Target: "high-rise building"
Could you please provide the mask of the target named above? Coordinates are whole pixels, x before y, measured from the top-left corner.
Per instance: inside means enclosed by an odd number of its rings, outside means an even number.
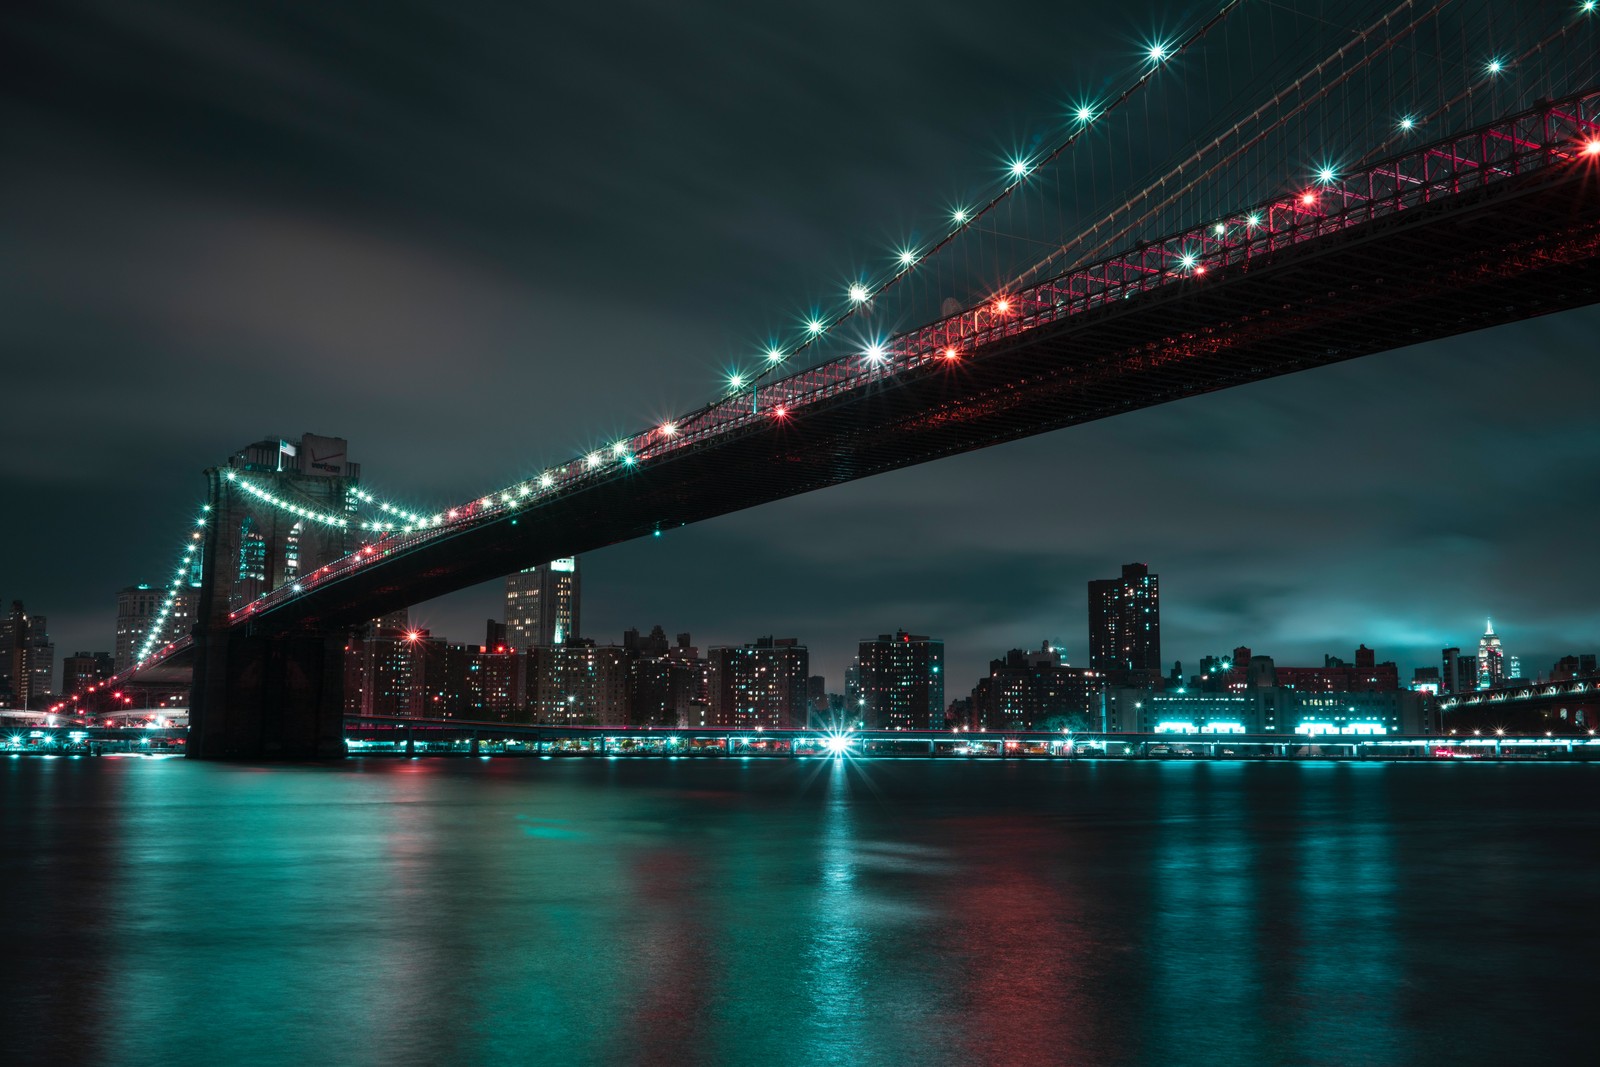
[[[506,576],[506,627],[508,644],[517,649],[533,646],[553,646],[569,643],[580,636],[580,577],[577,557],[567,557]]]
[[[1493,632],[1492,621],[1488,619],[1484,635],[1480,638],[1477,655],[1477,689],[1491,689],[1501,684],[1506,677],[1504,655],[1500,637]]]
[[[1160,644],[1159,579],[1142,562],[1123,565],[1121,578],[1093,580],[1088,583],[1088,602],[1090,669],[1108,676],[1116,686],[1154,687],[1159,684],[1161,667]]]
[[[804,728],[808,720],[807,699],[809,668],[809,651],[794,638],[777,639],[769,636],[747,645],[714,647],[709,650],[708,682],[710,717],[713,724],[726,727],[784,729]]]
[[[0,618],[0,705],[18,708],[29,708],[43,705],[53,693],[54,659],[54,646],[49,639],[45,616],[27,614],[22,601],[13,601],[10,614]]]
[[[119,672],[132,666],[159,611],[162,592],[147,584],[140,584],[122,589],[116,596],[116,624],[113,649],[115,671]]]
[[[345,705],[347,713],[382,716],[439,717],[448,713],[439,706],[444,692],[459,692],[461,684],[452,685],[443,678],[446,642],[432,637],[428,630],[411,627],[403,610],[376,621],[362,636],[349,638],[345,647]]]
[[[1458,689],[1456,677],[1457,662],[1460,657],[1460,647],[1446,647],[1441,650],[1441,662],[1440,683],[1442,692],[1448,694],[1466,691]]]
[[[943,666],[944,654],[943,640],[898,631],[859,643],[859,718],[870,729],[902,729],[923,730],[943,727],[945,711]]]
[[[630,710],[630,664],[626,650],[620,645],[596,646],[592,640],[579,638],[561,644],[533,645],[529,654],[528,687],[534,716],[541,723],[619,725],[627,723]]]

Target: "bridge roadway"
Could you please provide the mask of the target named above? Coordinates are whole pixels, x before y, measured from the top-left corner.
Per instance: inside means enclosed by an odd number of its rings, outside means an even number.
[[[1595,90],[1378,162],[1331,184],[1294,192],[1131,250],[890,340],[880,360],[849,356],[781,378],[687,416],[672,429],[637,433],[601,462],[567,464],[542,480],[450,510],[448,520],[404,533],[272,592],[232,617],[231,627],[255,635],[332,631],[539,563],[879,473],[1223,388],[1600,301],[1600,90]],[[214,472],[213,493],[229,491],[221,472]]]

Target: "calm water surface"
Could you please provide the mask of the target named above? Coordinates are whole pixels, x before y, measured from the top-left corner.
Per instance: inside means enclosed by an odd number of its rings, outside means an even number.
[[[1600,767],[1479,765],[419,760],[268,769],[140,759],[0,759],[0,1063],[169,1065],[716,1064],[1544,1064],[1593,1062],[1592,979],[1600,945]]]

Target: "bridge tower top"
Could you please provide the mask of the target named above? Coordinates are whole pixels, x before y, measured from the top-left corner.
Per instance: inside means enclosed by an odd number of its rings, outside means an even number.
[[[360,465],[349,460],[346,439],[306,433],[296,442],[270,437],[238,449],[224,465],[206,470],[209,489],[199,622],[204,627],[227,627],[232,612],[276,588],[297,583],[302,577],[349,554],[355,548],[354,490],[359,488]]]

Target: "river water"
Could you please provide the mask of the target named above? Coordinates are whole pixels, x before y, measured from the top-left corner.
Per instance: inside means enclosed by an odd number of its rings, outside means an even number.
[[[1484,1064],[1593,1062],[1592,992],[1600,938],[1600,769],[1582,766],[691,760],[352,760],[336,767],[239,767],[166,759],[0,759],[0,1063],[153,1065],[738,1064]]]

